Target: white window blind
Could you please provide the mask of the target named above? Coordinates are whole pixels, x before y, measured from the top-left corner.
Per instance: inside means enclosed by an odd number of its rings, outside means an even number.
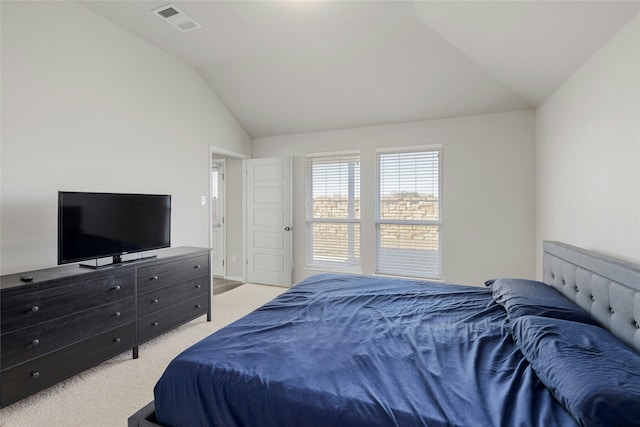
[[[360,160],[358,154],[345,154],[341,155],[307,157],[307,265],[310,267],[350,269],[359,269],[360,265]]]
[[[421,151],[405,152],[388,152],[378,153],[378,193],[376,226],[377,232],[376,273],[436,279],[441,279],[440,229],[441,223],[441,184],[440,149],[426,149]]]

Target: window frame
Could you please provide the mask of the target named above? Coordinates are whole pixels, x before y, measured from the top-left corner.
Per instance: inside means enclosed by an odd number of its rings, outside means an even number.
[[[349,260],[345,262],[313,262],[313,224],[357,224],[360,237],[362,232],[362,214],[355,218],[313,218],[313,206],[312,175],[314,159],[333,159],[347,161],[351,158],[356,159],[358,166],[358,178],[347,184],[351,188],[357,185],[357,191],[349,189],[348,194],[353,193],[354,199],[347,203],[355,205],[355,194],[359,196],[361,205],[362,197],[360,192],[361,184],[361,170],[362,160],[360,150],[308,153],[305,157],[305,210],[306,254],[305,258],[306,264],[306,270],[329,271],[339,271],[360,273],[362,269],[362,249],[359,237],[357,251],[355,247],[355,231],[352,239],[347,242],[349,249]]]
[[[375,150],[375,165],[376,179],[375,202],[375,216],[374,220],[375,232],[375,262],[374,275],[386,276],[409,277],[439,281],[443,280],[442,270],[443,262],[442,240],[443,208],[443,170],[442,166],[443,160],[443,149],[442,144],[432,144],[428,145],[422,145],[398,147],[389,147],[379,148]],[[388,154],[415,153],[419,153],[423,152],[438,152],[438,220],[397,220],[383,219],[381,216],[381,190],[382,186],[381,179],[381,155]],[[414,275],[410,275],[402,272],[387,272],[379,270],[378,259],[381,250],[380,243],[380,226],[389,224],[423,226],[433,226],[438,227],[438,270],[435,275],[427,274],[418,276]]]

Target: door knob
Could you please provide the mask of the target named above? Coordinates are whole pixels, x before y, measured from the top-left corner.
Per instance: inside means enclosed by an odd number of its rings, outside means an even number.
[[[289,226],[285,226],[284,229],[286,231],[290,231],[291,229],[291,227]]]

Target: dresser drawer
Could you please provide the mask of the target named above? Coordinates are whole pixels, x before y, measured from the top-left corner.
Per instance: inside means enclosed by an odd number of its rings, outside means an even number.
[[[195,257],[141,268],[138,269],[137,279],[138,287],[138,293],[144,292],[174,284],[203,277],[208,277],[209,273],[209,255],[203,255]]]
[[[91,280],[68,282],[64,285],[42,289],[34,289],[15,296],[2,298],[0,316],[2,333],[6,333],[38,324],[53,319],[101,305],[134,296],[134,287],[133,272],[127,274],[113,275]]]
[[[135,345],[135,324],[131,323],[47,355],[13,367],[2,370],[0,374],[1,392],[0,406],[5,406],[50,386],[66,378],[82,371],[131,348]]]
[[[138,342],[142,342],[161,334],[177,326],[187,322],[203,314],[207,313],[209,306],[209,296],[206,294],[178,304],[164,310],[155,312],[138,320]]]
[[[104,305],[39,324],[35,326],[2,335],[1,362],[1,367],[9,367],[43,355],[82,340],[128,323],[135,321],[135,307],[134,298],[132,297],[113,303]]]
[[[208,293],[209,281],[208,277],[203,277],[198,279],[150,291],[138,296],[138,317],[146,316],[157,311],[163,310],[173,305]]]

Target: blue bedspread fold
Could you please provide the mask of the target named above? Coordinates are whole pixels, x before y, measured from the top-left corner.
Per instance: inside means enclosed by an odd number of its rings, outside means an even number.
[[[309,278],[254,312],[197,343],[172,361],[155,388],[156,417],[161,424],[169,426],[421,426],[574,426],[576,422],[539,380],[505,328],[506,312],[492,300],[491,289],[396,279],[324,274]]]

